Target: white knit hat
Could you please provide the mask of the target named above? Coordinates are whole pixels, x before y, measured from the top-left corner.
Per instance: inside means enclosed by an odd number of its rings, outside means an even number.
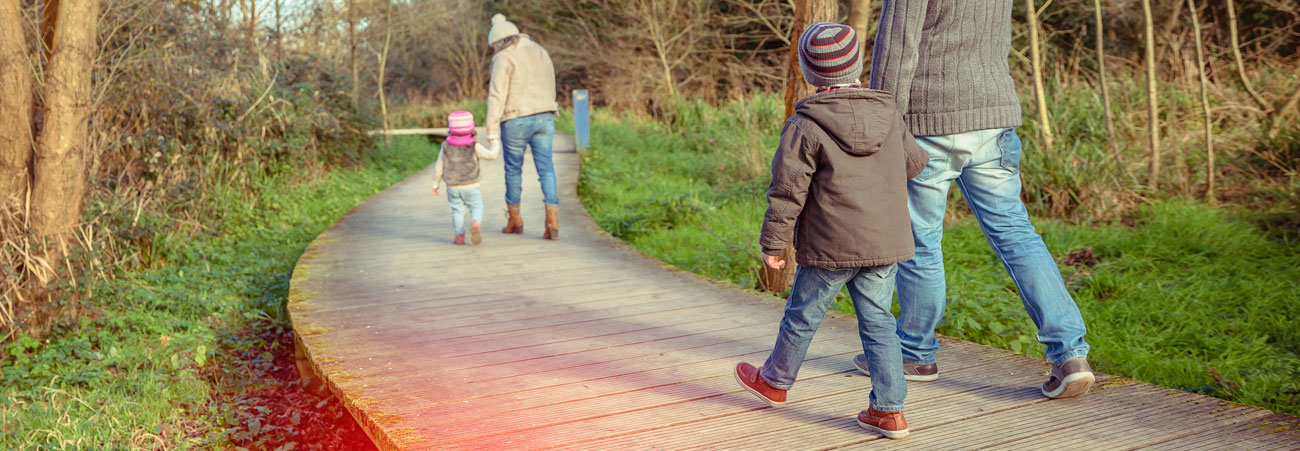
[[[518,29],[513,23],[509,21],[501,14],[496,14],[491,19],[492,25],[489,34],[489,44],[491,44],[508,37],[520,34]]]

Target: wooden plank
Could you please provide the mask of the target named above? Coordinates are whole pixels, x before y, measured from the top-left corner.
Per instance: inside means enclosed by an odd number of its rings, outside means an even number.
[[[485,410],[516,410],[534,406],[572,401],[575,393],[583,394],[585,398],[644,388],[647,380],[662,381],[682,381],[694,379],[722,368],[728,368],[745,356],[756,356],[755,361],[765,360],[771,349],[768,335],[760,332],[744,338],[677,350],[596,361],[581,366],[529,372],[512,371],[496,377],[488,377],[471,380],[459,386],[426,386],[413,390],[408,385],[426,382],[415,378],[372,390],[377,395],[407,395],[426,396],[424,408],[445,406],[453,410],[476,402]],[[814,346],[844,340],[856,343],[857,336],[824,334],[814,338]],[[442,415],[459,416],[469,413],[456,410]]]
[[[749,393],[739,388],[731,375],[731,364],[719,369],[722,374],[697,382],[683,392],[673,392],[676,398],[665,399],[661,404],[610,399],[599,400],[610,405],[634,405],[640,408],[584,418],[580,421],[565,421],[565,412],[549,412],[545,419],[534,419],[534,428],[499,430],[470,441],[446,440],[447,435],[439,435],[440,444],[471,449],[496,449],[507,445],[542,448],[600,439],[611,436],[661,428],[737,414],[768,407]],[[790,393],[791,399],[815,399],[838,394],[853,392],[859,401],[854,407],[865,408],[870,378],[852,376],[858,373],[850,359],[862,350],[860,345],[847,347],[836,358],[808,360],[800,372],[800,381]],[[965,353],[952,364],[961,369],[980,360],[980,356]],[[451,437],[459,437],[464,432],[451,427]],[[799,420],[807,422],[810,418],[800,416]],[[978,377],[988,378],[988,371]],[[797,412],[801,409],[779,409]]]
[[[701,315],[707,318],[736,315],[727,301],[721,300],[706,304],[682,302],[668,300],[661,302],[651,296],[643,300],[601,310],[582,310],[575,312],[528,318],[527,312],[516,315],[511,319],[496,321],[489,319],[476,323],[470,322],[445,328],[428,327],[428,332],[421,332],[417,324],[411,327],[374,325],[359,322],[353,329],[331,333],[329,337],[339,337],[333,342],[339,345],[338,350],[329,354],[343,358],[356,355],[369,356],[377,348],[389,348],[400,345],[408,350],[419,351],[431,346],[443,347],[449,345],[446,340],[475,341],[490,338],[504,338],[522,333],[563,328],[603,327],[610,323],[620,323],[628,327],[635,327],[637,318],[648,314],[673,313],[677,315]],[[330,343],[325,341],[309,340],[308,345]],[[366,346],[361,343],[362,338],[375,346]]]
[[[1282,414],[1269,414],[1264,416],[1208,429],[1185,436],[1174,438],[1138,449],[1151,450],[1205,450],[1212,449],[1291,450],[1300,449],[1300,419]]]
[[[853,424],[851,429],[838,429],[827,424],[848,419],[850,424],[859,411],[866,408],[869,385],[860,389],[822,398],[806,399],[792,397],[788,405],[779,409],[762,408],[734,415],[631,434],[620,435],[581,444],[578,449],[619,449],[641,445],[659,448],[680,449],[695,447],[761,449],[787,443],[815,443],[819,446],[837,443],[852,443],[862,439],[867,433]],[[1004,408],[1042,400],[1026,389],[1042,378],[1035,373],[1023,371],[1023,359],[1003,357],[988,358],[969,346],[958,352],[940,352],[944,370],[938,382],[908,382],[907,406],[910,424],[914,428],[928,421],[950,421],[953,417],[966,416],[980,409]],[[915,415],[917,411],[939,412],[946,416],[940,419]],[[970,402],[976,399],[983,401],[979,403]]]
[[[327,355],[316,359],[323,366],[337,366],[340,371],[357,376],[364,375],[366,383],[373,381],[390,383],[409,378],[438,381],[443,384],[465,383],[488,378],[540,372],[551,370],[578,368],[600,362],[641,358],[677,350],[706,346],[728,341],[752,328],[751,323],[715,330],[691,330],[691,325],[682,326],[683,331],[657,332],[659,336],[642,336],[642,341],[592,349],[571,348],[572,352],[559,352],[543,349],[528,349],[484,354],[469,358],[456,358],[425,362],[401,361],[406,352],[395,352],[361,360],[334,361]]]
[[[428,168],[367,200],[318,237],[300,259],[291,284],[289,312],[312,368],[382,447],[400,449],[663,448],[667,449],[994,448],[1093,448],[1210,449],[1230,447],[1297,449],[1296,419],[1200,396],[1102,376],[1098,388],[1080,399],[1047,400],[1037,390],[1047,368],[1042,361],[947,338],[940,353],[941,377],[938,382],[909,384],[908,419],[914,435],[902,441],[885,440],[858,427],[853,416],[866,405],[871,379],[857,375],[850,359],[862,351],[853,318],[830,314],[817,334],[788,406],[772,410],[736,385],[730,374],[736,361],[762,362],[770,351],[781,314],[782,299],[741,290],[667,267],[601,232],[574,197],[578,161],[572,156],[556,155],[562,200],[560,241],[540,240],[541,207],[524,209],[529,235],[501,235],[490,220],[483,246],[454,246],[443,200],[428,195]],[[498,203],[503,193],[500,164],[484,165],[483,194]],[[536,203],[536,187],[528,186],[527,198]]]
[[[651,388],[715,375],[730,368],[738,361],[762,362],[768,357],[772,344],[755,339],[672,352],[627,364],[617,361],[584,367],[581,373],[556,373],[554,379],[548,374],[532,374],[468,384],[462,392],[450,394],[447,398],[419,405],[410,415],[429,419],[421,423],[431,426],[556,405]],[[818,337],[814,340],[817,352],[809,357],[827,353],[845,343],[850,346],[859,345],[856,337],[846,335],[827,339]]]

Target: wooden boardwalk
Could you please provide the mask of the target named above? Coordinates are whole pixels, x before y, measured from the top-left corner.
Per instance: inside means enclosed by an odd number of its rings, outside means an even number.
[[[1093,392],[1078,399],[1046,400],[1037,390],[1048,367],[1038,360],[958,340],[944,340],[939,381],[910,384],[906,408],[912,436],[894,442],[860,430],[853,417],[867,406],[870,379],[857,374],[850,359],[862,350],[852,318],[833,313],[820,328],[787,406],[773,410],[737,386],[730,372],[737,361],[762,364],[773,343],[783,303],[778,298],[744,291],[661,265],[607,236],[587,215],[574,194],[579,160],[572,152],[555,154],[562,194],[560,242],[542,241],[542,205],[531,162],[525,162],[524,191],[525,235],[503,235],[503,187],[500,161],[486,163],[484,174],[484,243],[479,246],[454,246],[446,197],[431,197],[428,169],[367,200],[315,240],[302,256],[293,274],[289,306],[302,357],[383,449],[682,449],[824,449],[831,448],[984,449],[1300,449],[1297,418],[1120,378],[1102,376]]]

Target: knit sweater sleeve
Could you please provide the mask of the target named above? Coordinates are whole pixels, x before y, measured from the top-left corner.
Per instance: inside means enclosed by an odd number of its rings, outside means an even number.
[[[514,70],[513,64],[504,54],[498,54],[492,61],[487,104],[486,129],[486,134],[489,139],[495,139],[499,138],[501,122],[504,115],[504,110],[509,92],[510,80]]]
[[[920,42],[929,0],[883,0],[881,18],[874,44],[872,66],[869,80],[871,88],[887,91],[894,94],[898,111],[906,115],[909,111],[911,85],[917,69]]]
[[[486,146],[480,141],[475,141],[475,149],[477,157],[484,160],[494,160],[500,155],[500,145],[490,145]]]
[[[434,167],[433,177],[432,179],[433,189],[437,189],[442,179],[444,164],[442,156],[445,148],[445,142],[440,148]]]

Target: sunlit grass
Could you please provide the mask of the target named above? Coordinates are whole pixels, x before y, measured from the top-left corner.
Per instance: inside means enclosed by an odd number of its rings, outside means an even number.
[[[40,343],[23,339],[7,347],[11,358],[4,362],[0,414],[0,448],[150,448],[229,447],[231,439],[266,447],[257,438],[270,435],[265,428],[249,432],[254,418],[241,417],[231,410],[242,396],[240,390],[255,391],[269,387],[232,385],[223,371],[242,371],[234,362],[259,361],[269,367],[271,355],[257,337],[242,334],[250,323],[264,323],[264,327],[289,327],[284,307],[290,271],[304,248],[323,230],[359,202],[432,161],[434,149],[422,138],[396,138],[392,147],[372,150],[360,168],[323,171],[306,180],[291,173],[258,177],[245,184],[217,184],[203,209],[220,215],[207,219],[205,232],[193,234],[160,231],[153,237],[151,268],[117,274],[114,280],[94,284],[86,301],[89,311],[76,326]],[[221,349],[249,352],[250,356],[223,355]]]
[[[1076,266],[1062,265],[1062,271],[1088,323],[1092,357],[1097,370],[1295,414],[1300,410],[1300,242],[1260,228],[1261,215],[1241,209],[1216,207],[1175,198],[1142,204],[1093,221],[1070,208],[1071,222],[1040,219],[1049,206],[1036,201],[1035,222],[1058,261],[1077,251]],[[672,265],[746,288],[757,289],[757,239],[766,202],[767,174],[752,172],[745,163],[756,141],[764,161],[770,161],[780,123],[770,115],[741,114],[750,109],[779,110],[775,100],[761,98],[716,109],[688,103],[671,126],[650,119],[597,112],[592,131],[593,150],[584,158],[580,192],[588,211],[604,229],[645,253]],[[1034,356],[1044,352],[1013,286],[957,194],[953,196],[944,244],[951,307],[938,332]],[[1028,163],[1025,177],[1042,182],[1090,175],[1055,173],[1052,165]],[[849,312],[850,305],[843,293],[835,308]],[[1027,161],[1054,156],[1026,152]]]

